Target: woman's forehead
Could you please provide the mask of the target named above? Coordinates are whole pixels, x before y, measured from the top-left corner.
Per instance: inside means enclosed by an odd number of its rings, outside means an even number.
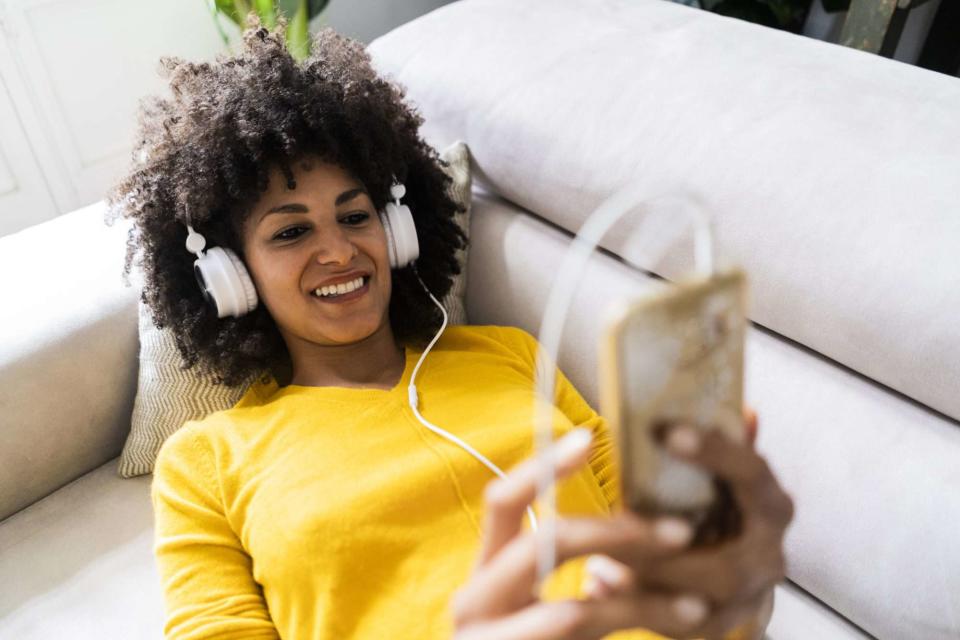
[[[294,181],[305,179],[309,173],[312,180],[328,180],[338,184],[357,183],[361,182],[352,173],[341,165],[330,161],[315,154],[304,154],[290,161],[288,165],[294,177]],[[272,164],[268,173],[269,178],[268,191],[277,191],[292,190],[280,164]]]

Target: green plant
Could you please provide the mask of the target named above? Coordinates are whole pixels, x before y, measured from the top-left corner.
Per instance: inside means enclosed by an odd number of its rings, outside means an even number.
[[[226,16],[242,30],[247,27],[246,18],[251,11],[255,11],[264,26],[272,30],[276,26],[279,15],[284,15],[287,21],[286,40],[287,47],[295,59],[302,60],[310,54],[310,41],[308,29],[309,21],[322,12],[331,0],[207,0],[220,34],[225,43],[229,46],[229,41],[219,22],[219,15]]]

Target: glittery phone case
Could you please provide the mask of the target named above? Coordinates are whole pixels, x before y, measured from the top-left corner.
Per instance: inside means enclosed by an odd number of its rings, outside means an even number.
[[[746,281],[743,272],[735,269],[704,279],[679,281],[660,292],[647,297],[622,301],[611,309],[604,331],[600,354],[601,412],[608,420],[617,439],[624,506],[638,513],[671,513],[686,516],[696,523],[705,522],[723,500],[723,488],[702,468],[669,455],[661,444],[666,425],[684,423],[703,430],[720,429],[738,443],[746,440],[743,416],[743,353],[746,319]]]

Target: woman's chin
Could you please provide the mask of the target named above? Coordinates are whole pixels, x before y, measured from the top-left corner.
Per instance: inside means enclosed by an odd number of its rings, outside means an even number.
[[[319,328],[315,333],[319,339],[314,341],[319,344],[338,345],[354,344],[368,339],[379,330],[379,322],[375,321],[367,322],[361,322],[352,322],[349,330],[344,330],[340,328]]]

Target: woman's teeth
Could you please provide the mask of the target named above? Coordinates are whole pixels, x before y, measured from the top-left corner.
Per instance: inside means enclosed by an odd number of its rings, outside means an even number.
[[[363,286],[364,282],[364,277],[362,276],[350,282],[333,285],[318,288],[314,290],[313,294],[318,297],[333,297],[351,292]]]

